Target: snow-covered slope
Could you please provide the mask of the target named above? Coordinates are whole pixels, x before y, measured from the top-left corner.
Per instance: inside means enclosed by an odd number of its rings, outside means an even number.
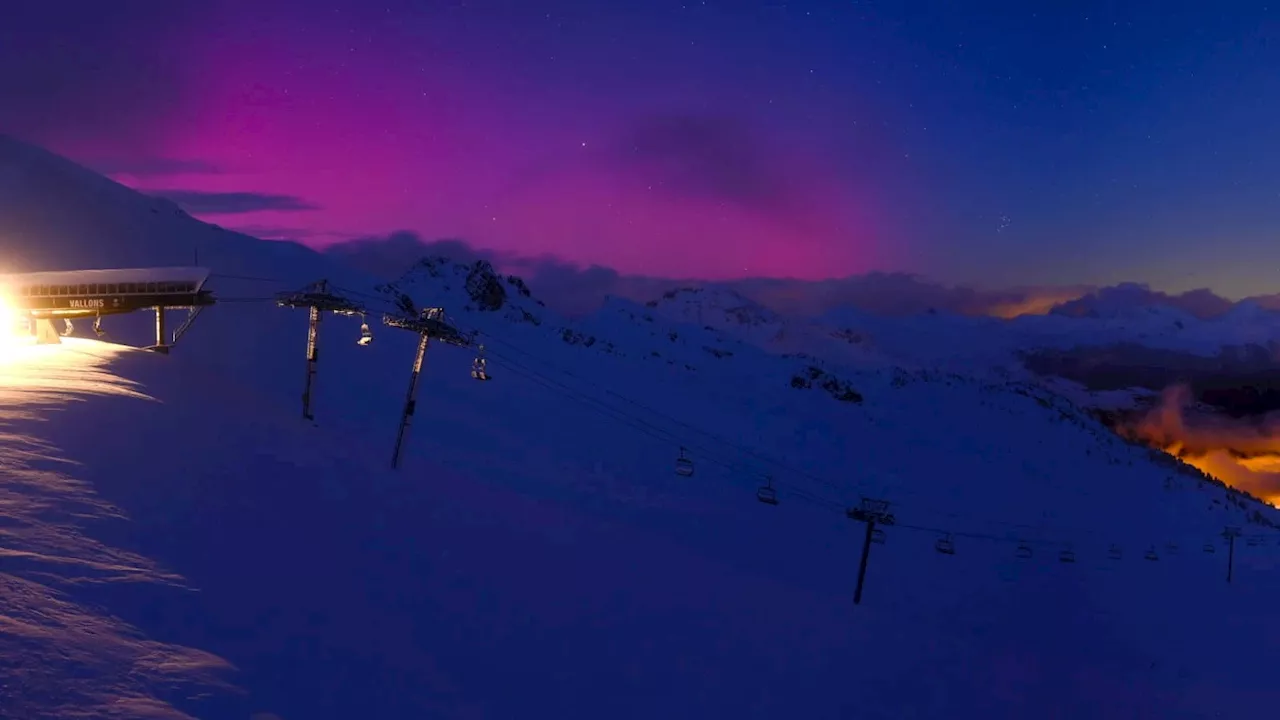
[[[880,353],[868,337],[847,327],[833,327],[813,322],[810,318],[784,316],[749,299],[729,288],[715,284],[671,290],[645,304],[644,315],[662,318],[671,323],[715,331],[777,354],[803,354],[823,357],[842,364],[860,368],[886,367],[893,364],[893,359]],[[611,299],[598,315],[609,316],[617,302]]]
[[[731,290],[712,286],[703,288],[691,287],[667,291],[660,298],[645,304],[661,316],[683,323],[718,328],[758,328],[764,330],[764,337],[772,337],[781,331],[784,323],[783,318],[776,313],[750,300]]]
[[[299,419],[306,318],[247,295],[210,310],[168,358],[87,341],[13,351],[4,357],[8,458],[4,582],[25,589],[0,596],[0,616],[14,659],[39,646],[39,663],[0,667],[0,704],[37,717],[71,705],[93,716],[155,716],[320,718],[607,717],[1266,717],[1279,699],[1265,665],[1277,639],[1269,622],[1280,546],[1237,546],[1235,584],[1222,583],[1221,526],[1236,523],[1262,538],[1268,513],[1141,448],[1125,444],[1060,398],[1021,384],[894,368],[856,371],[822,359],[775,355],[723,331],[656,316],[643,306],[618,302],[581,324],[554,316],[517,282],[486,267],[428,260],[382,289],[304,253],[236,237],[234,273],[261,296],[327,275],[374,311],[439,304],[485,344],[493,381],[470,379],[470,351],[431,345],[402,471],[387,469],[416,338],[376,324],[373,345],[357,348],[355,321],[329,318],[322,325],[315,426]],[[850,605],[862,529],[842,512],[863,494],[890,499],[898,523],[871,552],[864,603]],[[753,493],[770,474],[782,504],[762,506]],[[691,478],[672,472],[681,445],[697,466]],[[100,231],[116,244],[131,242],[124,222]],[[954,532],[954,557],[932,549],[943,532]],[[1020,540],[1035,549],[1030,560],[1014,558]],[[188,218],[176,229],[204,233]],[[60,197],[76,203],[73,180]],[[1161,560],[1140,559],[1153,545]]]
[[[75,269],[90,267],[125,267],[211,265],[226,273],[234,273],[268,253],[277,265],[309,262],[314,254],[294,244],[281,243],[265,246],[261,241],[197,221],[168,200],[144,196],[44,150],[0,134],[0,260],[6,272]]]

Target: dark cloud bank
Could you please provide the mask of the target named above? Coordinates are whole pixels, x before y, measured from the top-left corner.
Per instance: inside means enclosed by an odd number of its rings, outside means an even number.
[[[361,238],[331,245],[324,251],[381,278],[394,279],[424,256],[435,255],[466,261],[485,259],[504,272],[522,276],[541,299],[565,313],[578,314],[594,311],[610,295],[640,301],[651,300],[665,291],[681,287],[711,285],[726,287],[780,312],[816,315],[838,307],[854,306],[876,314],[903,315],[932,311],[1009,317],[1024,313],[1056,312],[1076,316],[1095,315],[1117,305],[1134,306],[1167,305],[1201,318],[1217,317],[1239,305],[1203,289],[1172,296],[1134,283],[1101,289],[1089,286],[1021,287],[1003,290],[986,290],[937,284],[906,273],[876,273],[819,281],[761,278],[712,283],[697,280],[626,275],[601,266],[580,267],[553,256],[526,257],[474,248],[458,239],[426,241],[411,231],[398,231],[386,236]],[[1280,296],[1249,299],[1264,307],[1280,310]]]
[[[146,190],[145,194],[170,200],[174,202],[191,214],[223,215],[230,214],[240,214],[264,211],[302,211],[319,209],[317,206],[295,196],[246,192],[210,192],[187,190]]]

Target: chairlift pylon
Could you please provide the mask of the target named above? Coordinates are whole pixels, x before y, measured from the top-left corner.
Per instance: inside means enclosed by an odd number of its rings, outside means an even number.
[[[684,447],[680,447],[679,454],[675,464],[675,471],[677,475],[688,477],[694,475],[694,465],[691,459],[686,456],[686,451]]]
[[[758,489],[757,494],[758,501],[762,503],[774,506],[778,506],[778,501],[776,491],[772,485],[772,476],[766,476],[766,484]]]
[[[947,533],[944,537],[938,539],[935,543],[935,548],[938,553],[946,555],[955,555],[955,548],[951,533]]]

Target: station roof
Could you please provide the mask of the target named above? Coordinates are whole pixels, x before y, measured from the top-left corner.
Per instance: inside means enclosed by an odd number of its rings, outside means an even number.
[[[93,269],[63,271],[53,271],[15,274],[0,274],[0,288],[30,285],[69,285],[167,282],[174,283],[195,283],[198,292],[211,274],[210,269],[197,267],[152,267],[146,268]]]

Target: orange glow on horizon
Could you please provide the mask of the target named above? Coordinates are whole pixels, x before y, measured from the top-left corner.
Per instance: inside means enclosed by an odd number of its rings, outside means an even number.
[[[1191,400],[1190,390],[1184,386],[1175,386],[1166,390],[1159,405],[1133,424],[1119,428],[1121,434],[1159,448],[1234,488],[1248,493],[1271,505],[1280,507],[1280,420],[1268,418],[1261,423],[1218,418],[1201,418],[1191,423],[1185,411]]]
[[[1026,315],[1044,315],[1049,313],[1055,306],[1078,299],[1086,293],[1079,291],[1061,291],[1059,292],[1049,292],[1024,298],[1016,301],[995,304],[988,309],[985,314],[1006,320]]]

